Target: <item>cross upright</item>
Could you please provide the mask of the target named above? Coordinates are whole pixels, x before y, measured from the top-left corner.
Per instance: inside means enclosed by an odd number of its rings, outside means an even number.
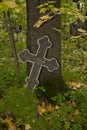
[[[39,82],[39,80],[38,80],[42,67],[46,67],[47,68],[49,72],[51,72],[59,68],[59,65],[56,59],[56,58],[47,59],[45,56],[46,56],[48,49],[52,47],[52,43],[49,38],[48,36],[43,36],[43,37],[37,40],[38,48],[36,54],[32,54],[28,49],[26,49],[23,51],[19,53],[19,56],[23,62],[31,62],[33,64],[29,75],[26,79],[27,86],[31,88],[32,89],[36,86],[38,86]]]

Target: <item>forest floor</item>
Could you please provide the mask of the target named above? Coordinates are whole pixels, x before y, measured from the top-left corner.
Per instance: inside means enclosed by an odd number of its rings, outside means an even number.
[[[29,92],[29,95],[26,89],[25,91],[25,84],[24,80],[26,76],[26,69],[25,64],[20,63],[20,74],[16,73],[13,56],[12,55],[12,51],[10,47],[9,41],[5,42],[1,41],[0,44],[0,130],[53,130],[78,130],[76,129],[83,130],[87,130],[87,77],[87,51],[86,49],[87,45],[87,41],[83,42],[81,42],[81,46],[80,50],[77,46],[77,40],[72,40],[74,41],[65,40],[67,41],[62,41],[62,73],[63,79],[67,85],[68,89],[66,93],[64,95],[60,94],[59,94],[52,98],[52,100],[56,103],[52,104],[47,104],[47,106],[44,102],[40,103],[39,101],[37,108],[37,112],[35,112],[35,106],[35,104],[31,102],[38,102],[36,98],[31,95]],[[17,43],[16,45],[17,49],[17,52],[22,51],[25,46],[25,41],[24,39],[21,43]],[[35,119],[35,113],[38,115],[38,119]]]
[[[78,40],[75,40],[71,41],[63,41],[62,48],[62,72],[64,79],[69,85],[73,87],[76,86],[77,83],[77,88],[79,88],[81,86],[85,86],[86,88],[87,84],[87,41],[83,42],[80,43],[80,46],[82,47],[78,48]]]

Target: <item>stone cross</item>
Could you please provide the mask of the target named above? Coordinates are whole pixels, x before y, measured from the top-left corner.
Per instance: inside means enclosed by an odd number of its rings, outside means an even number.
[[[18,54],[20,55],[19,56],[23,62],[30,62],[32,63],[32,67],[30,72],[29,77],[26,78],[26,80],[27,86],[31,88],[32,89],[36,86],[40,85],[39,84],[39,80],[38,80],[42,67],[46,67],[47,68],[49,72],[51,72],[59,68],[59,65],[56,59],[56,58],[47,59],[45,56],[46,56],[48,49],[52,47],[52,43],[49,38],[48,36],[43,36],[43,37],[37,40],[38,48],[36,54],[32,54],[28,49],[26,49]]]

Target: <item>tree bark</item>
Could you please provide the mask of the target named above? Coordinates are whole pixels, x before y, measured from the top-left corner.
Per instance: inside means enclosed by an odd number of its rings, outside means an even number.
[[[38,29],[32,26],[38,21],[36,20],[38,20],[40,16],[39,11],[37,8],[37,6],[44,3],[44,2],[48,2],[45,0],[26,0],[27,10],[27,47],[31,52],[31,53],[35,54],[38,48],[38,46],[37,42],[38,38],[40,38],[45,35],[49,36],[50,39],[53,44],[52,48],[49,49],[47,54],[46,57],[46,58],[50,59],[54,57],[56,58],[60,66],[59,69],[54,71],[55,72],[49,73],[47,69],[43,67],[39,77],[40,84],[38,85],[43,86],[47,86],[46,90],[49,86],[50,90],[51,88],[55,88],[55,91],[58,92],[62,91],[61,83],[62,79],[61,72],[61,36],[60,32],[57,31],[52,28],[55,28],[60,30],[61,28],[61,16],[59,15],[55,15],[55,17],[51,20],[45,23]],[[27,74],[29,75],[32,64],[28,63],[27,64]],[[60,7],[60,4],[61,0],[57,0],[57,7]],[[52,89],[51,93],[53,91]]]

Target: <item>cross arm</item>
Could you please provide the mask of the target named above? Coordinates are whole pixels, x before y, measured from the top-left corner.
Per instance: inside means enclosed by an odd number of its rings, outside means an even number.
[[[43,62],[42,61],[42,66],[46,67],[47,68],[49,72],[51,72],[59,68],[59,65],[56,59],[54,58],[52,58],[49,60],[45,58]]]

